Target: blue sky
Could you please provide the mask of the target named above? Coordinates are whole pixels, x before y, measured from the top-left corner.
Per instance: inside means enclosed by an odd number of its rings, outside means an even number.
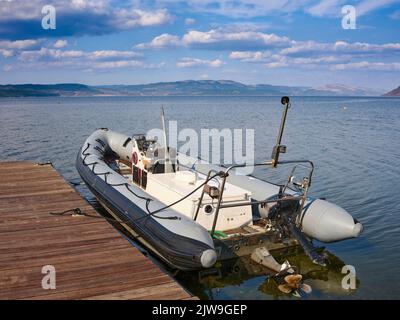
[[[0,83],[49,83],[76,82],[96,85],[101,84],[131,84],[192,79],[226,79],[251,84],[261,83],[321,87],[330,84],[339,84],[388,90],[400,85],[400,0],[303,0],[297,1],[267,0],[190,0],[184,1],[162,0],[143,1],[91,0],[0,0]],[[56,29],[42,29],[42,8],[46,5],[54,5],[56,16]],[[342,27],[342,8],[345,4],[355,7],[356,29],[346,29]]]

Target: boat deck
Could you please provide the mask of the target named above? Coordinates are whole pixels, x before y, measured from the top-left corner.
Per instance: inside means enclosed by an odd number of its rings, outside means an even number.
[[[82,216],[51,216],[49,212],[59,212],[79,207],[84,213],[100,216],[90,204],[84,199],[65,181],[51,165],[38,165],[31,162],[0,162],[0,299],[195,299],[168,275],[130,243],[104,219],[98,219]],[[45,276],[42,272],[42,267],[49,265],[54,266],[56,289],[42,289],[42,281]]]

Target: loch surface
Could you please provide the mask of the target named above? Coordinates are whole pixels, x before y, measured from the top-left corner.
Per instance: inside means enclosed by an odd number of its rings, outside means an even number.
[[[310,159],[317,165],[310,193],[317,197],[322,197],[343,207],[364,225],[365,230],[359,238],[325,245],[330,253],[331,266],[324,269],[313,266],[299,249],[280,253],[277,260],[287,259],[298,267],[314,291],[303,299],[377,299],[395,299],[400,297],[400,248],[400,194],[399,190],[400,170],[400,99],[392,98],[346,97],[293,97],[283,141],[288,150],[280,159]],[[167,119],[177,121],[178,129],[191,128],[199,132],[203,128],[255,129],[255,161],[264,161],[270,157],[279,126],[281,113],[280,97],[115,97],[61,98],[0,98],[0,160],[32,160],[40,162],[51,161],[56,169],[70,182],[81,182],[74,166],[76,155],[83,142],[96,128],[107,127],[126,134],[144,133],[153,128],[160,128],[160,106],[164,106]],[[190,291],[201,298],[221,299],[299,299],[279,293],[275,281],[266,275],[264,270],[245,259],[226,262],[207,272],[173,273],[176,279]],[[285,181],[291,168],[283,167],[274,170],[267,168],[259,168],[253,173],[257,176],[279,182]],[[344,290],[341,285],[344,276],[341,272],[343,265],[355,266],[357,290]],[[80,185],[77,189],[91,201],[96,202],[85,186]]]

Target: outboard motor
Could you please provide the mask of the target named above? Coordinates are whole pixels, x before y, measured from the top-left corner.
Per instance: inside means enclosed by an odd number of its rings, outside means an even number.
[[[261,204],[259,209],[261,216],[267,217],[272,220],[276,220],[278,225],[285,226],[293,237],[295,237],[306,253],[314,263],[321,265],[325,265],[325,259],[323,255],[319,254],[309,239],[316,239],[323,242],[332,242],[346,239],[356,237],[362,232],[363,226],[342,208],[325,200],[319,199],[312,199],[307,196],[308,190],[311,185],[312,177],[314,166],[311,161],[279,161],[279,155],[286,152],[286,146],[281,144],[285,124],[288,110],[290,107],[289,97],[282,97],[281,102],[284,107],[281,123],[276,143],[271,156],[271,167],[276,168],[279,164],[298,163],[293,169],[285,186],[281,186],[278,193],[267,199],[268,201],[278,199],[276,203]],[[310,171],[308,177],[306,177],[299,183],[293,182],[294,172],[299,164],[304,164],[306,163],[310,165]],[[289,182],[293,185],[297,192],[288,188]]]
[[[282,193],[283,187],[281,187],[278,195],[270,198],[269,201],[277,199],[277,202],[269,208],[268,218],[281,228],[284,228],[295,238],[306,254],[311,260],[314,263],[322,266],[326,266],[325,256],[317,252],[317,250],[298,226],[296,222],[301,205],[299,200],[289,194]]]

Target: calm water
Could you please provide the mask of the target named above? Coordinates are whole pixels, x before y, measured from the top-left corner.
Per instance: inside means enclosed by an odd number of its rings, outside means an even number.
[[[305,299],[332,298],[355,299],[400,298],[400,191],[400,99],[378,98],[360,98],[294,97],[292,101],[283,142],[289,147],[285,159],[311,159],[316,163],[316,168],[311,194],[319,197],[323,197],[343,207],[364,224],[365,230],[360,238],[326,245],[331,255],[332,264],[328,268],[322,269],[310,264],[300,250],[282,252],[278,260],[287,258],[299,267],[314,291]],[[149,128],[159,127],[160,106],[165,105],[168,120],[178,120],[178,129],[191,128],[198,130],[202,128],[251,128],[255,130],[256,161],[266,160],[270,155],[279,125],[281,110],[278,97],[249,97],[231,98],[227,97],[103,98],[50,98],[0,99],[0,160],[19,160],[50,161],[70,181],[80,181],[74,166],[76,154],[86,137],[99,127],[108,127],[127,134],[146,132]],[[223,299],[230,298],[255,299],[294,298],[280,294],[273,280],[266,275],[265,270],[254,265],[245,258],[235,261],[229,261],[206,273],[176,273],[175,277],[192,292],[204,298]],[[344,264],[353,265],[357,273],[357,291],[345,292],[340,285],[343,274],[339,273]],[[289,168],[281,168],[271,173],[270,169],[257,170],[256,175],[282,181],[287,177]],[[79,189],[89,200],[94,198],[82,185]]]

